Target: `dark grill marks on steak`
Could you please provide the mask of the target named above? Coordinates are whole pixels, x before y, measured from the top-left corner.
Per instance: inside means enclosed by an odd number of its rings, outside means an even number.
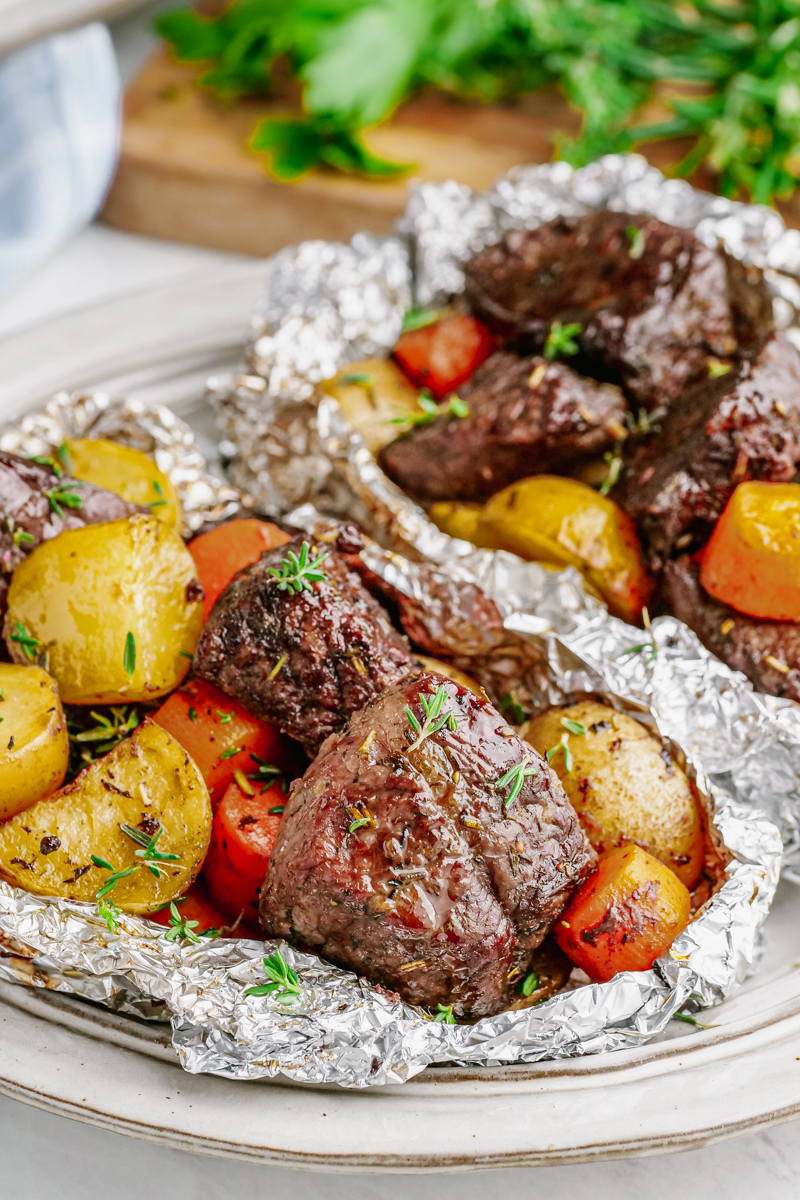
[[[509,484],[530,474],[561,469],[612,444],[624,434],[625,399],[618,388],[578,376],[569,366],[537,357],[522,358],[510,353],[494,353],[477,371],[459,393],[470,409],[468,417],[438,416],[428,424],[417,426],[382,450],[381,462],[388,475],[411,496],[424,501],[447,500],[482,500]]]
[[[800,354],[781,336],[771,339],[753,363],[746,363],[730,375],[708,380],[688,392],[668,413],[658,434],[640,443],[629,464],[621,487],[613,494],[636,523],[646,543],[651,567],[657,571],[674,552],[704,543],[738,483],[750,479],[778,482],[792,480],[800,462]]]
[[[194,674],[222,689],[256,716],[269,721],[302,744],[312,756],[326,737],[344,727],[350,714],[415,667],[405,639],[394,630],[383,608],[362,586],[357,576],[349,571],[341,555],[325,544],[299,535],[287,544],[264,553],[258,562],[240,572],[217,600],[198,644],[194,659]],[[322,568],[326,579],[313,584],[311,591],[280,590],[269,568],[278,569],[290,550],[299,555],[304,540],[310,543],[309,560],[327,552]]]
[[[500,334],[530,349],[542,349],[552,322],[580,323],[581,367],[622,384],[637,405],[654,409],[677,399],[689,383],[706,377],[708,357],[754,356],[774,326],[772,305],[760,270],[739,263],[723,251],[709,250],[692,232],[669,226],[650,216],[606,211],[575,218],[561,217],[534,230],[510,231],[501,243],[481,251],[466,266],[466,296],[474,312]],[[641,238],[628,232],[638,228]]]
[[[289,799],[261,897],[262,922],[268,935],[302,940],[333,961],[356,970],[418,1005],[452,1004],[459,1017],[473,1018],[501,1011],[516,999],[516,985],[571,895],[597,860],[555,775],[533,749],[519,739],[493,707],[459,685],[434,673],[421,672],[396,683],[352,716],[346,730],[328,741]],[[432,696],[441,684],[448,695],[443,711],[451,710],[458,720],[454,731],[446,724],[409,752],[416,735],[405,713],[407,705],[424,722],[420,693]],[[503,808],[510,788],[497,789],[496,782],[527,755],[539,774],[525,778],[521,793],[507,814]]]
[[[698,564],[688,555],[667,563],[664,571],[662,595],[675,616],[695,632],[704,646],[729,667],[746,675],[758,691],[800,701],[800,625],[793,622],[770,621],[746,616],[708,595],[700,583]]]
[[[141,512],[147,513],[151,510],[126,502],[114,494],[89,483],[78,483],[65,472],[59,479],[51,467],[0,450],[0,617],[6,608],[6,597],[13,570],[40,542],[51,539],[64,530],[116,520]],[[44,493],[57,486],[69,490],[75,490],[80,494],[81,507],[75,510],[62,505],[63,517],[59,516]],[[18,529],[33,539],[14,542],[14,533]]]

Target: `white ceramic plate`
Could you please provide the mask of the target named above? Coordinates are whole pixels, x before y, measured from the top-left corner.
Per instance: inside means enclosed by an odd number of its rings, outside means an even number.
[[[685,1149],[774,1124],[800,1113],[800,890],[782,884],[766,926],[767,949],[757,973],[734,998],[706,1017],[715,1027],[703,1030],[673,1021],[668,1034],[640,1049],[556,1063],[496,1069],[432,1068],[402,1087],[354,1093],[275,1082],[248,1084],[182,1073],[165,1029],[113,1014],[69,997],[13,985],[0,985],[0,1092],[54,1112],[167,1145],[217,1155],[326,1170],[421,1171],[563,1163]],[[201,397],[205,375],[235,366],[264,266],[249,263],[197,272],[185,280],[64,317],[0,342],[0,421],[34,407],[59,388],[105,388],[168,404],[192,423],[213,453],[214,422]]]

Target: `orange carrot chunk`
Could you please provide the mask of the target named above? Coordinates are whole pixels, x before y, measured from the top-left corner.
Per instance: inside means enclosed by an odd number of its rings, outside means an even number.
[[[686,887],[667,867],[637,846],[631,845],[615,849],[601,856],[597,870],[583,885],[556,923],[556,939],[565,953],[595,981],[606,982],[619,972],[649,969],[655,960],[667,951],[676,937],[688,923],[691,909],[691,897]]]
[[[750,616],[785,621],[800,621],[800,483],[746,482],[739,484],[720,518],[702,555],[700,576],[703,587],[713,597]]]
[[[304,760],[300,749],[275,727],[254,717],[235,701],[213,686],[199,679],[192,679],[171,695],[153,716],[153,720],[174,737],[193,758],[209,789],[212,805],[217,802],[238,771],[272,782],[276,773],[267,769],[271,764],[290,778],[302,773]],[[258,791],[263,784],[257,781],[253,785]]]
[[[216,600],[236,574],[245,567],[257,561],[264,551],[281,545],[290,540],[289,536],[273,524],[255,519],[250,518],[232,520],[196,537],[187,546],[196,563],[200,582],[205,592],[203,619],[207,620]]]
[[[401,334],[394,351],[394,356],[410,380],[419,386],[427,388],[437,400],[443,399],[465,382],[493,351],[495,344],[491,331],[473,316],[454,315],[429,325]]]
[[[244,921],[257,919],[259,893],[262,887],[270,857],[276,844],[282,812],[287,798],[278,783],[249,797],[235,782],[227,789],[213,820],[211,842],[203,870],[203,877],[216,903],[233,921],[244,911]]]

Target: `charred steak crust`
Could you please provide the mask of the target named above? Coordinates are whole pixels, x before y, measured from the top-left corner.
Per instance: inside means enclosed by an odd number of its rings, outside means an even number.
[[[687,555],[666,564],[663,579],[663,596],[675,616],[695,632],[704,646],[729,667],[745,674],[758,691],[800,701],[800,625],[793,622],[770,621],[746,616],[713,598],[701,587],[698,564]]]
[[[51,539],[64,530],[115,520],[150,510],[127,502],[111,492],[86,482],[78,482],[64,472],[59,479],[53,468],[0,450],[0,614],[6,610],[6,598],[11,576],[17,564],[40,543]],[[61,504],[62,517],[44,493],[57,487],[62,490],[78,492],[82,506],[74,509]],[[19,545],[13,540],[16,530],[28,535],[32,540],[18,538]]]
[[[516,990],[537,948],[596,859],[556,776],[532,748],[518,738],[492,706],[439,674],[423,671],[396,683],[352,715],[348,728],[327,742],[289,798],[261,897],[261,918],[268,935],[301,940],[335,962],[363,974],[416,1004],[453,1004],[455,1014],[470,1019],[502,1011],[517,998]],[[446,725],[409,752],[415,734],[405,712],[407,705],[422,723],[426,717],[418,695],[433,695],[441,684],[447,692],[446,705],[458,718],[455,731]],[[508,813],[503,810],[509,788],[497,789],[496,782],[527,755],[536,768]]]
[[[389,476],[408,493],[419,500],[481,500],[526,475],[563,468],[614,443],[624,429],[625,399],[618,388],[579,376],[569,366],[537,357],[524,358],[501,351],[491,356],[459,391],[470,411],[467,417],[440,415],[428,424],[417,426],[382,450],[381,463]]]
[[[541,348],[553,322],[582,324],[578,341],[587,366],[622,384],[636,403],[652,408],[674,401],[690,382],[707,376],[707,357],[750,356],[756,353],[774,327],[772,305],[761,271],[705,246],[691,231],[669,226],[648,215],[604,211],[580,217],[560,217],[534,230],[511,231],[501,242],[478,253],[466,266],[466,297],[475,313],[497,332],[532,349]]]
[[[257,717],[272,722],[314,754],[326,737],[344,727],[350,714],[415,667],[405,638],[394,630],[384,609],[364,588],[338,552],[324,544],[299,535],[286,544],[264,553],[258,561],[238,574],[217,600],[199,641],[194,658],[194,673],[234,698]],[[313,583],[310,591],[281,590],[269,569],[278,569],[290,550],[298,555],[305,540],[311,544],[310,559],[325,553],[323,581]]]
[[[667,414],[659,433],[645,440],[636,450],[628,466],[623,483],[614,495],[634,520],[645,541],[652,569],[658,570],[674,552],[704,543],[738,483],[744,480],[789,481],[795,476],[800,459],[800,355],[785,338],[778,336],[770,340],[753,363],[745,363],[729,375],[707,381],[688,392]]]

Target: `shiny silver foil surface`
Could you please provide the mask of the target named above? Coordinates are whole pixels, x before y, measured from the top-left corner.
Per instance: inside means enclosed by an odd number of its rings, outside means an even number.
[[[606,206],[653,212],[663,219],[695,228],[706,241],[721,237],[731,252],[767,268],[780,324],[794,338],[800,297],[800,235],[787,231],[772,210],[737,205],[665,179],[637,156],[612,156],[577,172],[563,164],[514,170],[485,195],[452,183],[423,185],[413,192],[397,238],[358,237],[348,246],[310,241],[274,255],[242,375],[209,384],[220,416],[232,481],[255,506],[319,535],[332,535],[331,519],[354,519],[371,537],[361,555],[367,569],[433,619],[441,586],[475,584],[496,602],[494,628],[464,628],[462,644],[449,647],[456,664],[479,678],[496,701],[513,687],[526,714],[590,690],[649,726],[693,780],[719,850],[719,885],[696,918],[651,971],[621,974],[607,984],[590,984],[576,971],[566,991],[541,1004],[465,1025],[445,1026],[352,974],[281,944],[280,950],[300,977],[301,993],[294,1005],[244,992],[265,979],[262,960],[276,943],[223,941],[177,946],[147,921],[126,916],[112,935],[91,905],[42,900],[0,883],[0,976],[83,995],[124,1011],[171,1019],[174,1043],[187,1070],[249,1079],[273,1076],[356,1088],[401,1083],[433,1063],[510,1064],[636,1047],[662,1031],[678,1009],[709,1006],[733,993],[748,972],[779,876],[784,848],[800,879],[800,710],[793,702],[757,695],[745,679],[715,660],[686,628],[669,616],[653,622],[651,646],[627,655],[644,638],[585,594],[575,570],[556,571],[446,537],[383,473],[320,383],[344,364],[391,349],[408,303],[438,303],[460,291],[462,262],[509,227]]]
[[[164,406],[152,407],[134,399],[111,396],[105,393],[61,392],[41,409],[0,430],[0,450],[29,457],[52,453],[64,440],[81,437],[110,439],[152,455],[160,469],[172,480],[179,494],[183,513],[183,536],[190,537],[216,522],[236,514],[242,505],[239,491],[209,473],[192,431],[187,424]]]

